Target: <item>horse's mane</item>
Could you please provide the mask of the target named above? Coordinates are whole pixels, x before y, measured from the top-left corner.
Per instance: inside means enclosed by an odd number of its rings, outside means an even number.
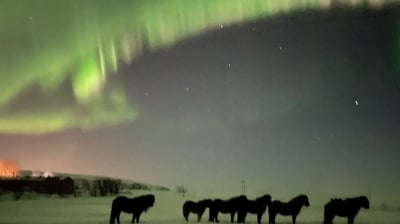
[[[343,202],[343,199],[337,198],[331,198],[331,202]],[[346,198],[346,200],[347,200],[347,199]]]
[[[204,204],[208,206],[212,203],[212,200],[210,199],[205,199],[198,201],[198,204]]]
[[[300,195],[299,195],[296,197],[290,200],[289,203],[291,203],[299,201],[306,199],[307,199],[307,196],[303,194],[302,194]]]
[[[367,197],[365,196],[357,196],[359,197],[351,198],[346,199],[346,201],[351,201],[355,202],[360,203],[364,206],[365,206],[369,207],[369,201]]]
[[[349,198],[342,199],[340,198],[331,198],[331,201],[328,203],[335,204],[340,204],[344,203],[349,204],[354,204],[354,203],[363,205],[364,206],[369,207],[369,201],[367,197],[365,196],[357,196],[359,197]]]
[[[143,195],[135,197],[134,199],[146,201],[153,202],[155,201],[155,196],[152,194],[146,194],[148,195]]]
[[[141,206],[144,211],[146,211],[151,207],[152,207],[155,201],[155,196],[153,194],[149,194],[147,195],[143,195],[133,198],[133,200],[138,201],[141,203]]]
[[[268,195],[264,195],[260,197],[256,198],[256,200],[254,201],[259,202],[271,202],[271,196],[267,194]]]
[[[356,201],[365,201],[363,200],[367,201],[369,199],[365,196],[357,196],[359,197],[349,198],[342,199],[340,198],[331,198],[331,202],[341,202]]]
[[[212,201],[214,202],[223,202],[225,201],[219,198],[217,198]]]
[[[238,195],[240,196],[233,197],[228,200],[237,199],[247,199],[246,195]]]
[[[363,196],[359,196],[352,199],[356,200],[368,200],[368,198],[367,197],[362,195]]]

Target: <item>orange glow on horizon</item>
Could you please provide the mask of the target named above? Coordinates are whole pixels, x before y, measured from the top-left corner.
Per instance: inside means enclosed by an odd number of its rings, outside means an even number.
[[[0,161],[0,177],[14,177],[18,176],[19,172],[19,169],[17,163],[9,161]]]

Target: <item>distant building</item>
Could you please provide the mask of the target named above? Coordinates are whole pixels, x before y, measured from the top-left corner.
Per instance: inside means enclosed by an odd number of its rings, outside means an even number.
[[[3,177],[17,177],[19,174],[19,168],[16,162],[8,161],[0,161],[0,178]]]
[[[54,175],[52,171],[32,171],[31,176],[34,177],[54,177]]]

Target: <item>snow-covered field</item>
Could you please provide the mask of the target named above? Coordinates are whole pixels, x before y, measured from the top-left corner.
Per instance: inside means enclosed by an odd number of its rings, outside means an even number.
[[[109,220],[109,214],[113,197],[100,197],[94,198],[90,197],[80,198],[42,198],[32,199],[23,199],[18,201],[10,200],[6,200],[0,201],[0,223],[15,224],[48,224],[52,223],[57,224],[107,224]],[[181,224],[186,223],[183,218],[181,210],[182,205],[185,200],[196,200],[204,198],[197,195],[188,195],[183,197],[175,192],[157,192],[139,191],[127,196],[132,197],[143,194],[153,193],[156,197],[156,204],[146,213],[142,214],[141,219],[141,223],[151,224],[162,223],[171,223]],[[362,210],[356,219],[356,223],[361,224],[400,224],[400,212],[384,212],[371,209],[369,210]],[[303,209],[298,218],[298,224],[312,224],[322,224],[322,210],[321,206],[311,207]],[[290,217],[277,216],[277,223],[287,224],[291,223]],[[121,216],[121,223],[130,223],[131,216],[123,213]],[[229,216],[225,214],[219,214],[220,223],[229,223]],[[255,215],[249,214],[246,219],[246,223],[256,223],[256,219]],[[208,223],[208,210],[206,210],[201,223]],[[336,218],[334,223],[347,223],[345,219],[340,218]],[[190,223],[197,223],[195,215],[190,215]],[[263,223],[267,223],[268,214],[264,214],[263,219]]]

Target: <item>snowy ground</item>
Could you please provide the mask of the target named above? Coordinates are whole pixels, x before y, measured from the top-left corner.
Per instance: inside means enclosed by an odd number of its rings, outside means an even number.
[[[57,224],[80,224],[108,224],[111,202],[114,197],[96,198],[86,197],[88,198],[48,198],[24,199],[19,201],[9,200],[0,201],[0,223],[15,224],[48,224],[52,223]],[[184,201],[191,199],[196,200],[204,198],[194,195],[188,195],[184,197],[174,192],[154,192],[156,199],[155,206],[141,216],[141,223],[149,224],[164,223],[171,223],[181,224],[186,223],[182,217],[181,208]],[[362,210],[356,220],[356,224],[400,224],[400,212],[384,212],[371,209],[369,210]],[[322,210],[320,206],[311,207],[303,209],[298,218],[298,224],[318,224],[322,223]],[[277,216],[277,223],[286,224],[291,223],[289,217]],[[127,214],[121,214],[121,223],[130,223],[131,216]],[[220,214],[220,223],[229,223],[229,216],[224,214]],[[249,214],[245,223],[256,223],[256,216]],[[346,223],[345,219],[338,218],[334,220],[336,224]],[[204,215],[202,223],[208,223],[208,210]],[[197,223],[195,216],[190,216],[190,223]],[[146,191],[144,192],[135,192],[132,196],[150,193]],[[264,214],[263,219],[263,223],[267,223],[268,214]]]

